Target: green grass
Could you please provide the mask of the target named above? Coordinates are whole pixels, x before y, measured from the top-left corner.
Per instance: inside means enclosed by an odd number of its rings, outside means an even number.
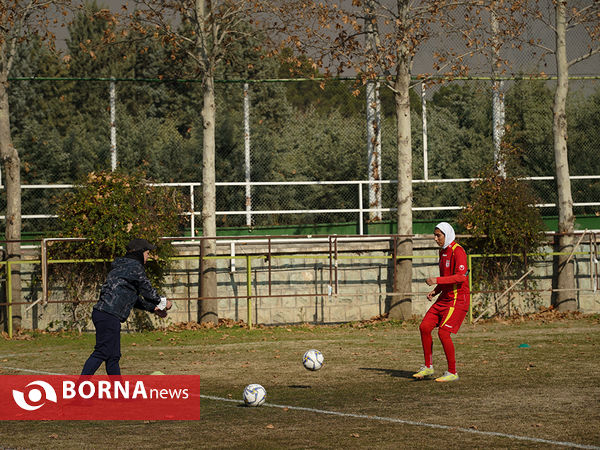
[[[366,325],[277,327],[249,330],[237,327],[188,331],[163,331],[122,335],[122,370],[124,374],[148,374],[157,369],[167,374],[200,374],[202,395],[240,400],[245,385],[260,382],[268,391],[267,403],[291,407],[271,407],[247,408],[238,403],[202,398],[200,422],[84,421],[0,422],[0,448],[342,448],[552,448],[552,444],[464,431],[493,432],[600,447],[600,320],[590,316],[581,318],[510,323],[490,322],[463,326],[455,340],[460,381],[447,384],[413,380],[411,375],[423,361],[417,323],[379,323]],[[12,367],[77,375],[92,348],[95,336],[33,334],[29,340],[0,340],[0,374],[26,373],[5,368]],[[310,373],[301,366],[302,354],[311,347],[322,351],[326,361],[322,370]],[[440,375],[447,367],[439,341],[434,333],[434,366]],[[374,416],[455,427],[435,428],[348,415]],[[349,414],[342,416],[293,409],[293,406]]]

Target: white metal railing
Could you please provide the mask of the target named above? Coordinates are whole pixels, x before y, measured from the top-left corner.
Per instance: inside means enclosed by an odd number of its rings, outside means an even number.
[[[229,215],[251,215],[300,214],[337,213],[354,213],[358,214],[359,234],[363,235],[363,226],[365,215],[374,212],[374,213],[393,212],[398,208],[373,208],[363,207],[363,188],[376,184],[396,184],[397,180],[386,180],[378,181],[359,180],[355,181],[317,181],[265,182],[250,182],[250,186],[289,186],[312,185],[357,185],[357,207],[353,208],[266,210],[250,210],[246,207],[242,210],[234,210],[216,211],[216,215],[220,216]],[[194,188],[202,186],[202,182],[183,182],[181,183],[156,183],[155,186],[187,187],[189,191],[190,209],[182,214],[190,217],[190,226],[191,236],[194,235],[196,217],[201,215],[201,211],[196,211],[195,204]],[[478,180],[477,178],[459,178],[457,179],[419,179],[413,180],[413,184],[463,183]],[[462,209],[463,205],[454,205],[450,206],[413,206],[412,211],[445,211]],[[22,189],[72,189],[74,184],[47,184],[45,185],[22,185]],[[40,219],[57,218],[55,214],[24,214],[21,219]],[[247,187],[248,182],[217,182],[215,186],[238,186]],[[539,177],[523,177],[522,180],[533,181],[550,181],[555,179],[551,176],[541,176]],[[583,175],[581,176],[570,176],[571,180],[600,179],[600,175]],[[574,202],[573,207],[600,206],[600,202]],[[556,207],[556,203],[539,203],[534,206],[541,208],[549,208]],[[5,220],[5,215],[0,215],[0,220]],[[5,188],[1,185],[0,190]]]

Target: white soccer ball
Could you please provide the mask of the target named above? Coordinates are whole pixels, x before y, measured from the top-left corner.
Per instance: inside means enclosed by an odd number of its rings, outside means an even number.
[[[243,396],[244,401],[247,406],[256,407],[261,405],[265,402],[267,394],[265,388],[259,384],[250,384],[244,389]]]
[[[306,369],[313,371],[319,370],[322,367],[324,360],[323,354],[319,351],[315,349],[311,349],[304,353],[303,360],[303,364]]]

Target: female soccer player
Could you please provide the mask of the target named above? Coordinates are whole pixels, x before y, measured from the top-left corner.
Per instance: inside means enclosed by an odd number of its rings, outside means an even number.
[[[434,328],[438,327],[438,333],[448,364],[448,369],[443,376],[436,378],[436,382],[449,382],[459,380],[456,368],[455,351],[451,333],[457,333],[468,311],[470,302],[470,296],[468,276],[467,257],[465,250],[455,241],[455,232],[451,225],[446,222],[441,222],[434,229],[434,241],[441,247],[439,264],[440,276],[427,278],[426,282],[429,286],[436,285],[434,289],[426,297],[431,301],[438,293],[439,296],[433,305],[428,310],[419,327],[424,354],[425,363],[413,377],[420,379],[432,376],[434,372],[433,365],[433,347],[432,332]]]

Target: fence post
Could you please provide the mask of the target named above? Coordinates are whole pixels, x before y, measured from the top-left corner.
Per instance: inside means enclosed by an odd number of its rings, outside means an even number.
[[[472,256],[468,254],[467,259],[468,257],[468,261],[469,281],[469,291],[470,295],[469,310],[469,324],[473,323],[472,317],[473,313],[472,305],[473,301],[472,294],[472,278],[473,274],[472,261]]]
[[[422,121],[423,161],[423,172],[424,180],[428,180],[428,143],[427,139],[428,137],[427,120],[426,107],[427,103],[426,98],[426,87],[423,82],[421,85],[421,93],[422,115]]]
[[[251,179],[251,164],[250,155],[251,157],[250,149],[250,111],[249,88],[248,83],[244,83],[244,137],[245,159],[245,183],[246,181],[245,192],[246,200],[245,204],[246,210],[246,225],[251,228],[252,224],[251,207],[252,203],[251,192],[251,187],[250,183]]]
[[[7,305],[8,323],[8,333],[9,339],[12,339],[13,335],[12,307],[12,280],[11,271],[12,273],[11,261],[7,261],[7,299],[8,307]]]
[[[364,217],[363,208],[363,203],[362,182],[360,182],[356,185],[358,186],[358,190],[359,222],[359,235],[363,235],[364,231],[363,226]]]
[[[252,292],[251,269],[251,255],[246,255],[247,280],[247,318],[248,328],[252,330],[252,310],[251,312],[252,304],[251,296]]]
[[[190,184],[189,188],[190,188],[189,194],[190,198],[190,206],[191,214],[190,225],[191,229],[190,236],[193,237],[196,235],[195,230],[195,210],[194,185]]]

